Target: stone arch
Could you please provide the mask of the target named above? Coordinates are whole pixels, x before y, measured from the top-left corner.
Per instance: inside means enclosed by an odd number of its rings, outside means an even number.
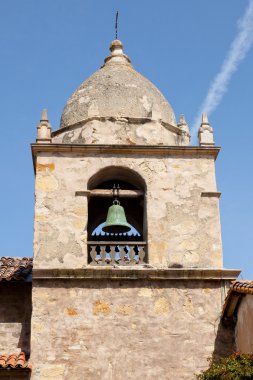
[[[140,234],[139,240],[146,240],[146,201],[145,197],[146,191],[146,183],[142,176],[137,172],[127,167],[113,165],[115,166],[108,166],[101,169],[91,176],[87,184],[87,189],[92,191],[100,189],[102,193],[105,190],[111,190],[114,184],[119,184],[121,190],[127,190],[134,193],[131,195],[124,195],[122,197],[120,191],[120,201],[125,210],[126,216],[128,221]],[[107,212],[109,207],[112,203],[113,198],[109,196],[108,195],[92,196],[90,197],[88,207],[88,240],[92,240],[92,231],[99,225],[106,220]],[[126,234],[122,237],[118,238],[126,241]]]
[[[140,190],[146,192],[146,182],[140,174],[134,170],[127,167],[122,166],[118,166],[112,165],[114,166],[108,166],[101,169],[89,178],[87,185],[88,190],[94,189],[101,185],[102,183],[111,180],[118,179],[119,181],[123,181],[130,184]]]

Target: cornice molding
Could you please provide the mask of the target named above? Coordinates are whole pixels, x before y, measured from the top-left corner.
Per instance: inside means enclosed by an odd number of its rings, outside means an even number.
[[[208,280],[217,281],[226,280],[230,281],[236,279],[240,273],[240,270],[234,269],[229,270],[223,269],[208,269],[196,268],[192,269],[180,268],[167,268],[163,269],[159,268],[148,268],[142,267],[138,268],[134,267],[119,267],[115,268],[111,267],[87,267],[82,269],[33,269],[33,280],[66,280],[70,279],[83,280],[97,280],[101,279],[116,280]]]
[[[90,155],[93,154],[128,155],[151,156],[167,156],[190,157],[194,158],[203,157],[216,159],[220,150],[220,147],[181,146],[174,146],[130,145],[106,145],[84,144],[37,144],[35,143],[31,145],[34,167],[35,169],[37,155],[41,153],[61,153]]]

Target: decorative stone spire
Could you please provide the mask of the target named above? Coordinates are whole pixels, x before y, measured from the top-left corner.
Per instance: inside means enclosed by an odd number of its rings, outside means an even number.
[[[131,65],[131,62],[128,56],[124,54],[123,49],[123,45],[121,41],[117,39],[113,41],[112,41],[110,46],[111,54],[104,60],[105,64],[105,65],[113,63],[120,64],[124,64]]]
[[[186,122],[185,117],[182,113],[180,116],[180,120],[179,121],[178,126],[181,130],[181,145],[189,145],[190,141],[190,136],[188,124]]]
[[[39,143],[50,143],[51,141],[51,126],[48,119],[47,113],[47,109],[43,109],[42,114],[40,121],[37,126],[37,137],[36,142]]]
[[[47,109],[43,109],[42,112],[41,120],[39,121],[47,121],[48,123]]]
[[[207,114],[205,111],[202,115],[202,124],[206,124],[209,125],[208,116],[207,118]]]
[[[204,112],[202,115],[202,119],[198,134],[199,141],[199,145],[202,146],[212,146],[214,145],[213,134],[213,130],[208,120],[207,114]]]

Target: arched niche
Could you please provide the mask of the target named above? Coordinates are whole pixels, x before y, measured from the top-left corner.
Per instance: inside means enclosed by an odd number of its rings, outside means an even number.
[[[140,174],[133,170],[129,168],[120,166],[110,166],[104,168],[100,170],[89,179],[87,186],[88,190],[99,188],[101,189],[107,182],[109,187],[115,180],[118,181],[124,182],[127,187],[144,191],[146,191],[146,183]]]
[[[89,179],[87,187],[91,192],[91,196],[89,200],[88,211],[88,234],[89,240],[95,240],[94,236],[92,236],[92,232],[102,223],[106,220],[108,208],[112,205],[113,197],[112,188],[115,185],[120,187],[119,196],[119,200],[124,209],[128,221],[139,233],[138,240],[143,240],[145,236],[146,238],[144,221],[145,219],[145,199],[146,184],[143,178],[134,170],[120,166],[110,166],[99,171]],[[126,238],[130,240],[130,236],[122,235],[124,236],[117,236],[117,239],[122,240]],[[105,240],[110,240],[110,235],[103,235]],[[99,190],[96,196],[96,190]]]
[[[145,243],[147,234],[146,227],[146,201],[145,197],[146,189],[146,184],[143,178],[134,170],[120,166],[111,166],[102,169],[95,174],[89,179],[87,187],[89,191],[88,210],[88,225],[87,227],[89,244],[103,242],[107,242],[115,245],[123,242],[128,243],[135,242],[136,245],[139,242]],[[102,231],[102,225],[106,220],[108,209],[112,204],[113,200],[113,192],[112,190],[114,185],[119,186],[119,200],[125,211],[126,216],[128,223],[133,227],[129,233],[119,234],[107,234]]]

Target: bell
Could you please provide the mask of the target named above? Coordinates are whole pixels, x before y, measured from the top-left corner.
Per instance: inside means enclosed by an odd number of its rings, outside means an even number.
[[[101,231],[103,231],[107,233],[125,233],[129,231],[130,231],[131,227],[127,222],[124,209],[121,205],[120,207],[120,202],[117,200],[113,200],[113,205],[109,207],[105,224]]]

